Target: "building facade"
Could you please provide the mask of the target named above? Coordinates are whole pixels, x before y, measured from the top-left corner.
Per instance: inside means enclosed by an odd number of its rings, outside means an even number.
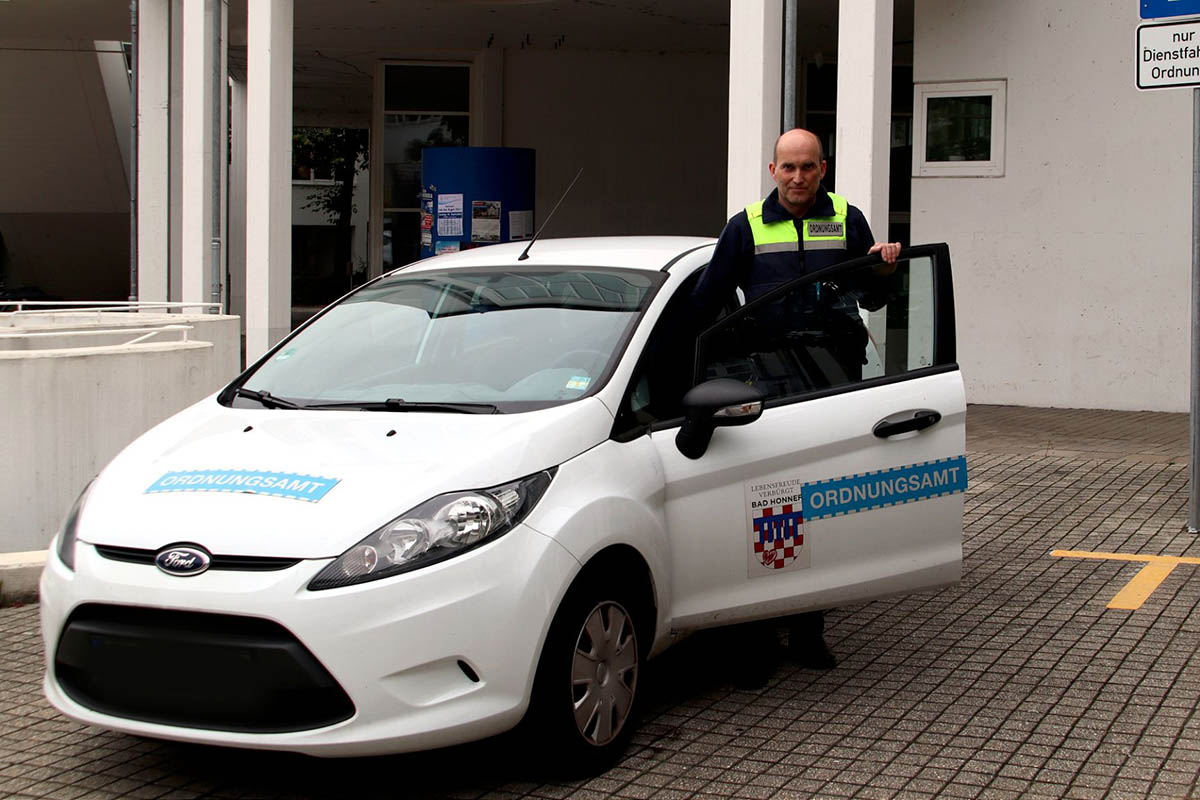
[[[0,95],[6,100],[2,136],[9,180],[0,183],[0,223],[10,290],[24,282],[56,296],[221,301],[244,319],[248,359],[256,358],[311,309],[412,256],[419,237],[419,149],[444,144],[526,147],[536,150],[535,225],[540,225],[580,167],[584,174],[547,229],[546,236],[646,233],[716,235],[729,214],[766,193],[772,142],[787,119],[820,133],[831,159],[830,185],[864,210],[878,238],[949,242],[955,265],[959,352],[971,402],[1183,411],[1188,398],[1191,126],[1188,90],[1138,91],[1134,84],[1138,0],[979,3],[966,0],[797,0],[790,25],[786,0],[664,0],[580,5],[562,0],[393,0],[136,0],[136,38],[126,0],[8,0],[0,10]],[[115,96],[110,43],[137,40],[136,191],[136,279],[129,258],[129,191],[120,142],[129,140]],[[349,131],[366,144],[354,157],[352,214],[342,217],[311,199],[336,181],[309,157],[325,139]]]

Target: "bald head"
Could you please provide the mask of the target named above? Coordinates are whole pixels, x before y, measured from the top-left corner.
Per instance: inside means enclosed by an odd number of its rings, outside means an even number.
[[[774,146],[774,161],[779,162],[780,145],[785,145],[805,143],[816,147],[819,161],[825,161],[825,156],[820,138],[808,130],[800,128],[795,128],[781,134],[777,139]]]
[[[826,162],[819,138],[807,130],[793,129],[782,134],[776,141],[773,161],[768,164],[768,169],[778,188],[778,200],[789,213],[801,219],[813,205],[820,190],[821,183],[826,171]]]

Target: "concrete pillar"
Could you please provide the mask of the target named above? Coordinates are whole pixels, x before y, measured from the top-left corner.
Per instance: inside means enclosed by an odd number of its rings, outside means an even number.
[[[774,186],[766,166],[772,159],[774,142],[780,133],[782,81],[781,77],[783,0],[738,0],[730,3],[729,112],[727,199],[727,215],[731,216],[750,202],[765,197]]]
[[[209,301],[210,247],[213,209],[212,196],[213,151],[212,132],[213,113],[219,113],[211,101],[214,76],[211,16],[216,5],[215,0],[183,0],[182,100],[181,205],[181,275],[180,298],[183,302],[205,302]]]
[[[369,262],[368,276],[372,278],[382,275],[383,261],[383,208],[385,204],[383,194],[385,118],[384,109],[386,67],[383,61],[377,61],[373,77],[373,103],[369,142],[369,183],[370,187],[368,256]]]
[[[127,180],[131,174],[131,130],[130,121],[131,87],[124,53],[121,42],[96,40],[94,44],[98,67],[103,84],[114,129],[115,138],[119,149]]]
[[[251,364],[290,331],[291,302],[291,164],[293,41],[293,0],[258,0],[248,5],[247,160],[246,218],[255,222],[246,226],[246,362]]]
[[[170,0],[171,6],[170,85],[169,91],[170,163],[169,188],[169,274],[168,283],[170,300],[176,302],[181,300],[182,273],[182,233],[183,161],[181,157],[183,136],[183,10],[184,0]]]
[[[145,301],[167,301],[168,297],[170,154],[170,79],[171,45],[170,0],[138,0],[138,24],[137,173],[136,177],[138,198],[137,215],[138,299]]]
[[[486,146],[497,147],[503,145],[504,49],[498,48],[484,48],[477,52],[473,61],[471,94],[469,144],[473,146]]]
[[[836,191],[862,210],[877,241],[886,241],[888,234],[893,23],[894,13],[893,0],[839,0],[836,148]]]
[[[228,186],[228,281],[229,313],[240,316],[244,327],[246,308],[246,190],[247,168],[246,159],[247,83],[234,79],[231,84],[230,121],[230,156]]]
[[[217,213],[221,216],[218,234],[220,241],[219,257],[215,276],[210,275],[210,301],[224,302],[227,309],[229,287],[227,281],[228,265],[229,221],[228,202],[229,194],[230,103],[230,87],[228,58],[229,32],[229,13],[228,0],[219,0],[220,33],[218,85],[213,92],[214,100],[218,103],[220,116],[216,155],[219,169],[217,199]],[[215,288],[216,297],[211,296]]]

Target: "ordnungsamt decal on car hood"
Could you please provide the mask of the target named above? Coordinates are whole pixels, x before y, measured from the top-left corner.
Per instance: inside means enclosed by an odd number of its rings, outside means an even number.
[[[171,471],[165,474],[145,490],[147,494],[170,492],[229,492],[259,494],[318,503],[340,480],[336,478],[292,473],[243,470],[210,470]]]

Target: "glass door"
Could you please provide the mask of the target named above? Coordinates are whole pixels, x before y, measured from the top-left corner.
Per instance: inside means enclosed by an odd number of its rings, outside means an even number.
[[[470,66],[464,64],[396,63],[385,66],[383,153],[383,228],[382,267],[385,272],[416,260],[419,256],[422,236],[430,231],[422,225],[421,201],[421,165],[423,148],[442,146],[465,146],[469,143]]]

